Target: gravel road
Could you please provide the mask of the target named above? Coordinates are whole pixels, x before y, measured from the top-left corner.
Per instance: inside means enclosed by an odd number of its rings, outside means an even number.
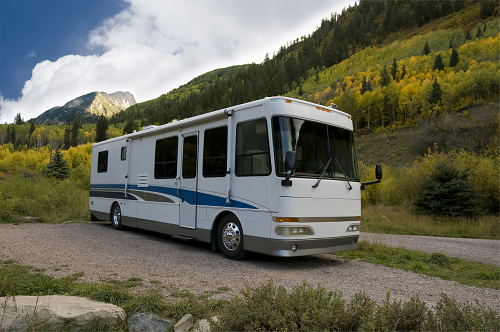
[[[360,240],[379,243],[392,247],[400,247],[412,250],[417,250],[429,253],[439,252],[451,257],[456,257],[464,260],[480,262],[492,265],[500,266],[500,240],[475,239],[434,237],[406,235],[383,234],[373,233],[361,233]]]
[[[328,254],[293,258],[280,258],[261,255],[254,255],[243,261],[234,261],[227,259],[220,253],[211,251],[209,245],[194,241],[186,242],[155,234],[134,230],[116,231],[107,223],[72,223],[67,224],[0,224],[0,258],[19,260],[21,264],[47,269],[44,273],[59,277],[82,271],[85,275],[78,280],[94,282],[105,279],[124,280],[133,277],[142,278],[143,284],[131,290],[140,293],[156,287],[168,297],[175,291],[188,290],[196,295],[209,294],[212,299],[229,298],[240,293],[242,289],[256,288],[272,279],[276,285],[283,285],[289,290],[305,281],[314,285],[321,284],[329,290],[343,292],[345,298],[350,298],[362,290],[375,300],[383,300],[390,289],[392,299],[405,300],[417,295],[431,306],[439,299],[441,291],[461,302],[476,300],[500,312],[500,291],[461,285],[455,282],[357,261],[345,261],[337,256]]]

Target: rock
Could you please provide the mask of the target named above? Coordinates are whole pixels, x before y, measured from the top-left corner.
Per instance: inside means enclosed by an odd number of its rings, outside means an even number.
[[[185,332],[189,330],[193,325],[193,318],[191,314],[186,314],[186,315],[174,325],[174,331],[177,332]]]
[[[203,319],[199,321],[195,324],[195,325],[191,331],[194,332],[210,332],[210,324],[207,319]]]
[[[173,326],[173,322],[158,317],[152,314],[148,313],[140,313],[134,315],[127,320],[127,327],[130,332],[138,332],[161,331],[167,331]]]
[[[29,216],[25,216],[18,219],[19,222],[22,223],[41,223],[41,222],[40,218],[36,217]]]
[[[0,327],[0,331],[4,332],[19,331],[45,330],[49,331],[66,330],[76,331],[85,330],[100,330],[113,328],[125,320],[126,316],[124,310],[114,305],[90,300],[81,297],[53,295],[51,296],[28,296],[0,297],[1,312]]]

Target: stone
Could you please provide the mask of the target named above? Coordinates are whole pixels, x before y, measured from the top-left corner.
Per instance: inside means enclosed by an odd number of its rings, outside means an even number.
[[[36,217],[29,216],[25,216],[18,219],[18,222],[23,223],[41,223],[41,222],[40,218]]]
[[[122,323],[125,319],[126,315],[123,309],[111,304],[94,301],[79,297],[69,296],[52,295],[50,296],[26,296],[0,297],[0,332],[44,330],[50,331],[65,330],[77,331],[84,330],[96,330],[111,329]]]
[[[127,327],[130,332],[139,332],[168,331],[172,326],[174,322],[164,319],[160,318],[152,314],[148,313],[139,313],[134,315],[127,320]]]
[[[193,325],[193,318],[191,314],[187,314],[179,320],[174,326],[174,331],[177,332],[184,332],[189,331],[189,330]]]
[[[191,332],[210,332],[210,323],[207,319],[204,319],[200,320],[195,324],[191,330]],[[218,317],[216,316],[212,316],[211,319],[214,322],[218,322]]]

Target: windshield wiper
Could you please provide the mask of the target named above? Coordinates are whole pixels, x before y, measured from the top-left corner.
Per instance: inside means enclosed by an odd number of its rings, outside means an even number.
[[[332,160],[334,160],[337,164],[339,168],[344,176],[345,180],[346,180],[350,191],[352,188],[352,187],[349,181],[340,164],[336,158],[335,157],[331,157],[333,158],[330,158],[327,164],[323,170],[316,184],[311,187],[315,188],[318,187],[326,171]]]
[[[328,162],[322,172],[316,184],[312,186],[314,188],[318,187],[318,186],[321,181],[323,176],[331,162],[333,158],[330,158]]]

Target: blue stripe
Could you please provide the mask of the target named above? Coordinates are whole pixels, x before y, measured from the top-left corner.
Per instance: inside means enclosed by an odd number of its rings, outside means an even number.
[[[127,189],[158,193],[178,197],[184,197],[184,200],[189,204],[196,205],[196,198],[198,199],[197,205],[214,207],[237,208],[258,209],[258,207],[239,201],[231,199],[231,204],[226,204],[226,198],[210,194],[198,192],[196,197],[196,191],[184,189],[180,189],[180,196],[177,195],[177,188],[156,186],[140,187],[136,185],[129,185]],[[124,190],[126,186],[118,184],[91,184],[89,189],[119,189]]]

